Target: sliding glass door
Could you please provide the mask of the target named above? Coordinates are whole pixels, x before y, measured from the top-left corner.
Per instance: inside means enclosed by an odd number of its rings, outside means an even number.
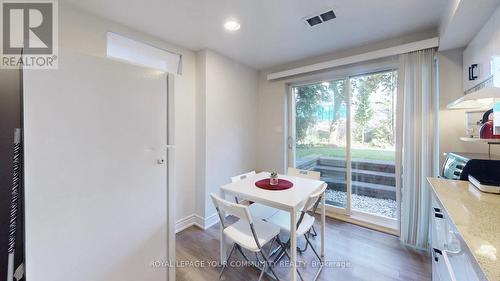
[[[364,75],[350,78],[352,102],[351,107],[352,116],[351,121],[352,126],[351,149],[351,206],[353,210],[395,219],[397,210],[395,179],[395,112],[397,80],[397,71],[389,71]]]
[[[303,85],[295,85],[291,87],[290,100],[290,111],[289,164],[300,169],[320,171],[322,180],[328,183],[328,187],[326,200],[333,210],[339,211],[345,215],[363,217],[373,224],[381,224],[385,226],[396,226],[398,206],[395,183],[395,108],[397,92],[397,70],[389,70]]]
[[[293,166],[300,169],[321,171],[321,178],[327,178],[336,185],[330,185],[327,199],[328,203],[335,206],[345,208],[347,202],[346,191],[347,183],[346,163],[347,141],[347,127],[348,109],[346,99],[346,80],[334,80],[319,83],[292,87],[294,111],[295,151]]]

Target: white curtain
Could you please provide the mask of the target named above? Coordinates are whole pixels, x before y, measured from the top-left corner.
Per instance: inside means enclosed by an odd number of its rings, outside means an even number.
[[[400,227],[401,241],[410,246],[421,249],[427,249],[429,234],[430,192],[426,177],[435,176],[438,169],[438,138],[437,125],[438,103],[436,85],[435,48],[400,55],[399,80],[397,108],[396,145],[397,170],[396,185],[401,191]]]

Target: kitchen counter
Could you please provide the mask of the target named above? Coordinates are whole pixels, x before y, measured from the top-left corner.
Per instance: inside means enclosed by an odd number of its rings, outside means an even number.
[[[493,281],[500,280],[500,195],[494,194],[489,194],[481,192],[468,182],[433,178],[427,178],[435,194],[472,253],[481,268],[489,280]]]

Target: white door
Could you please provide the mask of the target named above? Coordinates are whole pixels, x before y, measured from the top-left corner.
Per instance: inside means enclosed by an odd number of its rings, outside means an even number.
[[[26,274],[29,281],[130,281],[167,280],[167,269],[154,267],[153,262],[167,260],[167,179],[166,162],[167,124],[167,75],[158,71],[101,58],[61,50],[58,70],[32,70],[24,72],[25,180],[26,262]]]

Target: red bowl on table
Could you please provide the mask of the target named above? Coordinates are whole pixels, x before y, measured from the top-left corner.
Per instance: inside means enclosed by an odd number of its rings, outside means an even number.
[[[265,178],[267,179],[263,179],[256,182],[255,183],[256,186],[262,189],[276,191],[289,189],[293,187],[293,183],[287,180],[283,179],[278,179],[278,184],[274,185],[270,185],[271,179],[269,178]]]

